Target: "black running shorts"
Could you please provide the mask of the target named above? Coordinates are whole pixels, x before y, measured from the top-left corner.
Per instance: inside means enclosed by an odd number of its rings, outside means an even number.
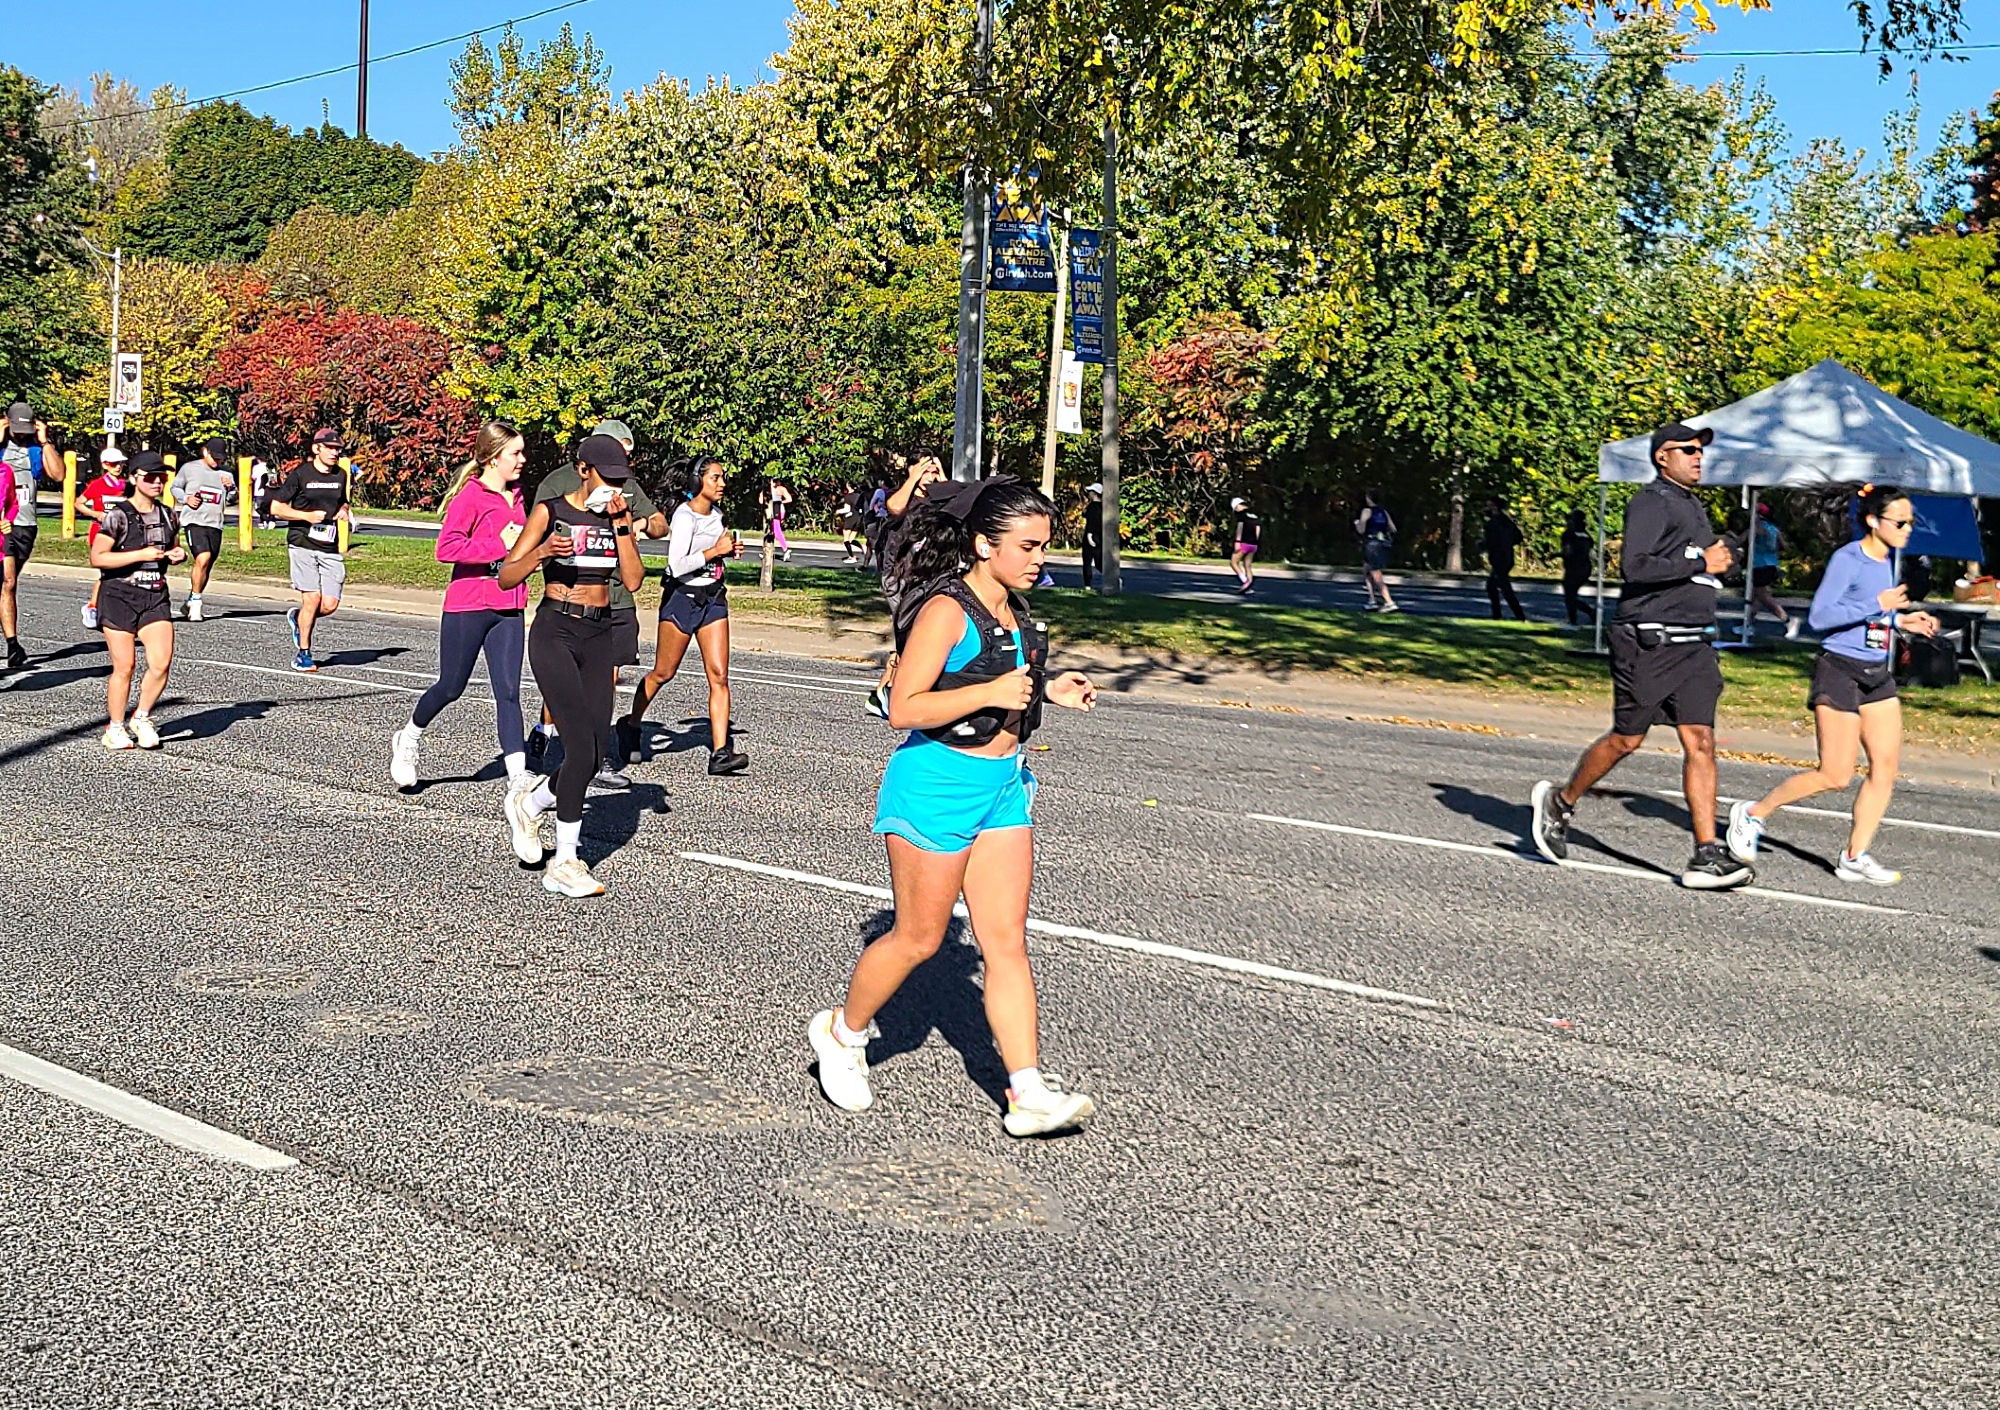
[[[171,622],[171,601],[167,589],[138,589],[117,580],[107,580],[101,583],[99,595],[100,624],[103,629],[135,634],[142,628],[154,622]]]
[[[205,554],[213,558],[220,552],[223,530],[219,527],[200,525],[187,525],[184,530],[190,555],[198,557]]]
[[[4,546],[4,556],[19,565],[25,565],[31,557],[38,535],[38,524],[32,521],[17,522],[5,535]]]
[[[1615,622],[1607,631],[1614,691],[1614,733],[1626,736],[1643,736],[1656,724],[1714,727],[1723,681],[1716,648],[1705,641],[1681,644],[1642,645],[1636,625]]]
[[[614,658],[622,669],[624,665],[638,663],[640,642],[639,624],[636,606],[610,608],[609,620],[611,625]]]
[[[1824,705],[1841,712],[1859,714],[1862,706],[1897,698],[1898,690],[1893,671],[1886,660],[1878,663],[1866,663],[1832,652],[1823,651],[1816,660],[1808,702],[1809,709]]]

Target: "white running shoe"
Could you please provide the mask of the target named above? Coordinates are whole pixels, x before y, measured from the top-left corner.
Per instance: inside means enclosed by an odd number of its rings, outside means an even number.
[[[1836,863],[1835,874],[1842,881],[1864,883],[1880,886],[1894,885],[1902,881],[1902,874],[1877,862],[1870,853],[1865,852],[1858,857],[1849,857],[1843,852]]]
[[[1786,640],[1791,641],[1797,640],[1803,624],[1803,614],[1794,613],[1788,620],[1785,627],[1784,635]]]
[[[1748,864],[1755,864],[1766,825],[1764,820],[1753,816],[1750,811],[1751,805],[1748,801],[1739,801],[1731,805],[1726,837],[1729,852],[1739,861]]]
[[[198,596],[191,596],[186,603],[185,616],[187,621],[196,622],[204,621],[204,614],[202,598]]]
[[[125,751],[135,748],[135,741],[122,724],[113,723],[108,725],[102,736],[102,743],[108,751]]]
[[[603,895],[606,889],[594,876],[580,857],[549,867],[544,873],[542,884],[546,890],[572,898],[582,898]]]
[[[392,736],[392,757],[389,771],[393,783],[400,789],[414,788],[418,781],[418,769],[420,737],[412,734],[406,725]]]
[[[1396,613],[1401,611],[1399,604],[1392,601],[1384,604],[1380,610],[1384,613]]]
[[[86,604],[81,610],[81,618],[83,626],[88,629],[95,630],[99,628],[100,622],[100,615],[98,609]]]
[[[1046,1135],[1085,1124],[1096,1112],[1094,1101],[1086,1095],[1064,1093],[1060,1077],[1044,1073],[1042,1090],[1019,1096],[1010,1088],[1008,1092],[1009,1109],[1002,1123],[1007,1134],[1017,1137]]]
[[[539,827],[539,814],[530,805],[530,800],[539,783],[539,775],[525,775],[520,783],[509,787],[504,798],[503,811],[510,829],[512,847],[518,859],[526,865],[538,865],[545,857]]]
[[[818,1059],[819,1081],[825,1097],[836,1106],[850,1112],[864,1111],[872,1105],[873,1098],[865,1046],[855,1047],[842,1042],[832,1030],[836,1011],[829,1009],[815,1015],[809,1025],[809,1039]]]
[[[144,714],[134,714],[129,721],[129,730],[138,748],[150,750],[161,747],[161,736],[148,715]]]

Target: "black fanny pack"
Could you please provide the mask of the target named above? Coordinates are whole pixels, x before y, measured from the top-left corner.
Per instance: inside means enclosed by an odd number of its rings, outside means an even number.
[[[1636,623],[1633,628],[1637,642],[1643,648],[1650,649],[1665,645],[1711,644],[1717,639],[1718,629],[1715,625],[1699,626],[1653,623]]]

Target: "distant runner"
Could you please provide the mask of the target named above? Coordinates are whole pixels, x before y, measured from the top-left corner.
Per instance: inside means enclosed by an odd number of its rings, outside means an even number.
[[[1385,572],[1391,561],[1396,531],[1395,522],[1383,505],[1381,490],[1370,489],[1364,492],[1364,504],[1354,523],[1355,531],[1362,543],[1364,563],[1364,581],[1368,594],[1368,609],[1392,613],[1400,611],[1387,586]]]
[[[844,483],[835,506],[835,517],[840,527],[845,566],[853,566],[861,557],[860,547],[863,497],[851,483]]]
[[[109,722],[101,740],[107,750],[156,749],[162,742],[150,716],[168,681],[175,639],[165,567],[186,560],[186,550],[179,545],[176,515],[161,502],[170,472],[158,452],[140,451],[131,460],[131,495],[106,504],[89,544],[90,563],[100,571],[102,627],[112,666],[106,689]],[[138,644],[145,647],[147,666],[139,688],[137,709],[126,720]]]
[[[1247,500],[1241,497],[1231,499],[1230,507],[1235,515],[1233,534],[1234,550],[1230,562],[1239,579],[1239,593],[1247,595],[1253,591],[1254,575],[1254,560],[1261,544],[1262,525],[1259,516],[1250,511]]]
[[[1480,546],[1489,566],[1485,584],[1493,620],[1502,620],[1502,597],[1518,620],[1528,620],[1512,581],[1517,549],[1525,537],[1499,498],[1491,497],[1486,502],[1486,517]]]
[[[13,671],[26,667],[29,657],[19,641],[18,579],[33,553],[38,534],[38,495],[40,478],[57,472],[62,463],[45,423],[35,418],[28,403],[14,403],[9,409],[4,444],[0,446],[0,475],[5,475],[9,484],[0,494],[0,633],[5,639],[5,655],[0,670]]]
[[[1563,575],[1562,586],[1567,624],[1573,627],[1589,616],[1582,604],[1581,591],[1593,575],[1595,560],[1595,541],[1589,530],[1586,513],[1581,510],[1572,510],[1567,517],[1560,544]]]
[[[1749,883],[1755,874],[1717,838],[1714,726],[1723,680],[1715,647],[1717,600],[1732,555],[1691,490],[1700,480],[1704,450],[1714,432],[1672,422],[1651,434],[1651,453],[1658,476],[1632,497],[1625,514],[1621,549],[1622,591],[1617,617],[1608,632],[1614,704],[1613,727],[1581,756],[1567,785],[1538,781],[1532,793],[1532,841],[1547,859],[1560,864],[1567,856],[1567,832],[1578,804],[1595,784],[1642,744],[1652,726],[1663,723],[1675,726],[1684,752],[1683,787],[1697,848],[1680,878],[1689,889],[1728,889]]]
[[[309,460],[296,468],[272,493],[272,515],[288,523],[287,540],[291,587],[300,594],[300,604],[287,612],[294,648],[293,669],[303,672],[318,671],[311,648],[316,622],[336,612],[346,578],[346,565],[339,546],[338,522],[351,519],[348,475],[338,464],[342,447],[339,432],[322,428],[313,437]]]
[[[225,467],[230,443],[219,437],[205,441],[198,459],[182,467],[175,476],[172,491],[190,555],[191,591],[184,610],[187,621],[196,622],[204,620],[203,595],[222,541],[226,505],[234,497],[235,481]]]
[[[1094,482],[1086,488],[1086,501],[1083,513],[1083,540],[1081,552],[1083,585],[1086,591],[1092,586],[1093,571],[1101,577],[1103,570],[1103,484]]]

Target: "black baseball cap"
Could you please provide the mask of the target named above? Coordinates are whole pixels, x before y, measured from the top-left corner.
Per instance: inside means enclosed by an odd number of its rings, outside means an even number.
[[[1715,433],[1709,428],[1694,428],[1684,423],[1674,422],[1659,427],[1651,435],[1649,457],[1656,456],[1664,445],[1692,440],[1705,447],[1712,442]]]
[[[609,482],[628,480],[630,473],[629,457],[623,443],[609,435],[594,434],[585,438],[578,447],[577,456],[578,461],[597,470],[601,478]]]
[[[218,436],[209,439],[203,443],[202,450],[211,455],[219,462],[227,460],[230,449],[230,444],[227,438]]]
[[[134,479],[149,474],[157,474],[166,472],[168,468],[161,453],[150,450],[141,450],[133,455],[127,465],[127,474]]]

